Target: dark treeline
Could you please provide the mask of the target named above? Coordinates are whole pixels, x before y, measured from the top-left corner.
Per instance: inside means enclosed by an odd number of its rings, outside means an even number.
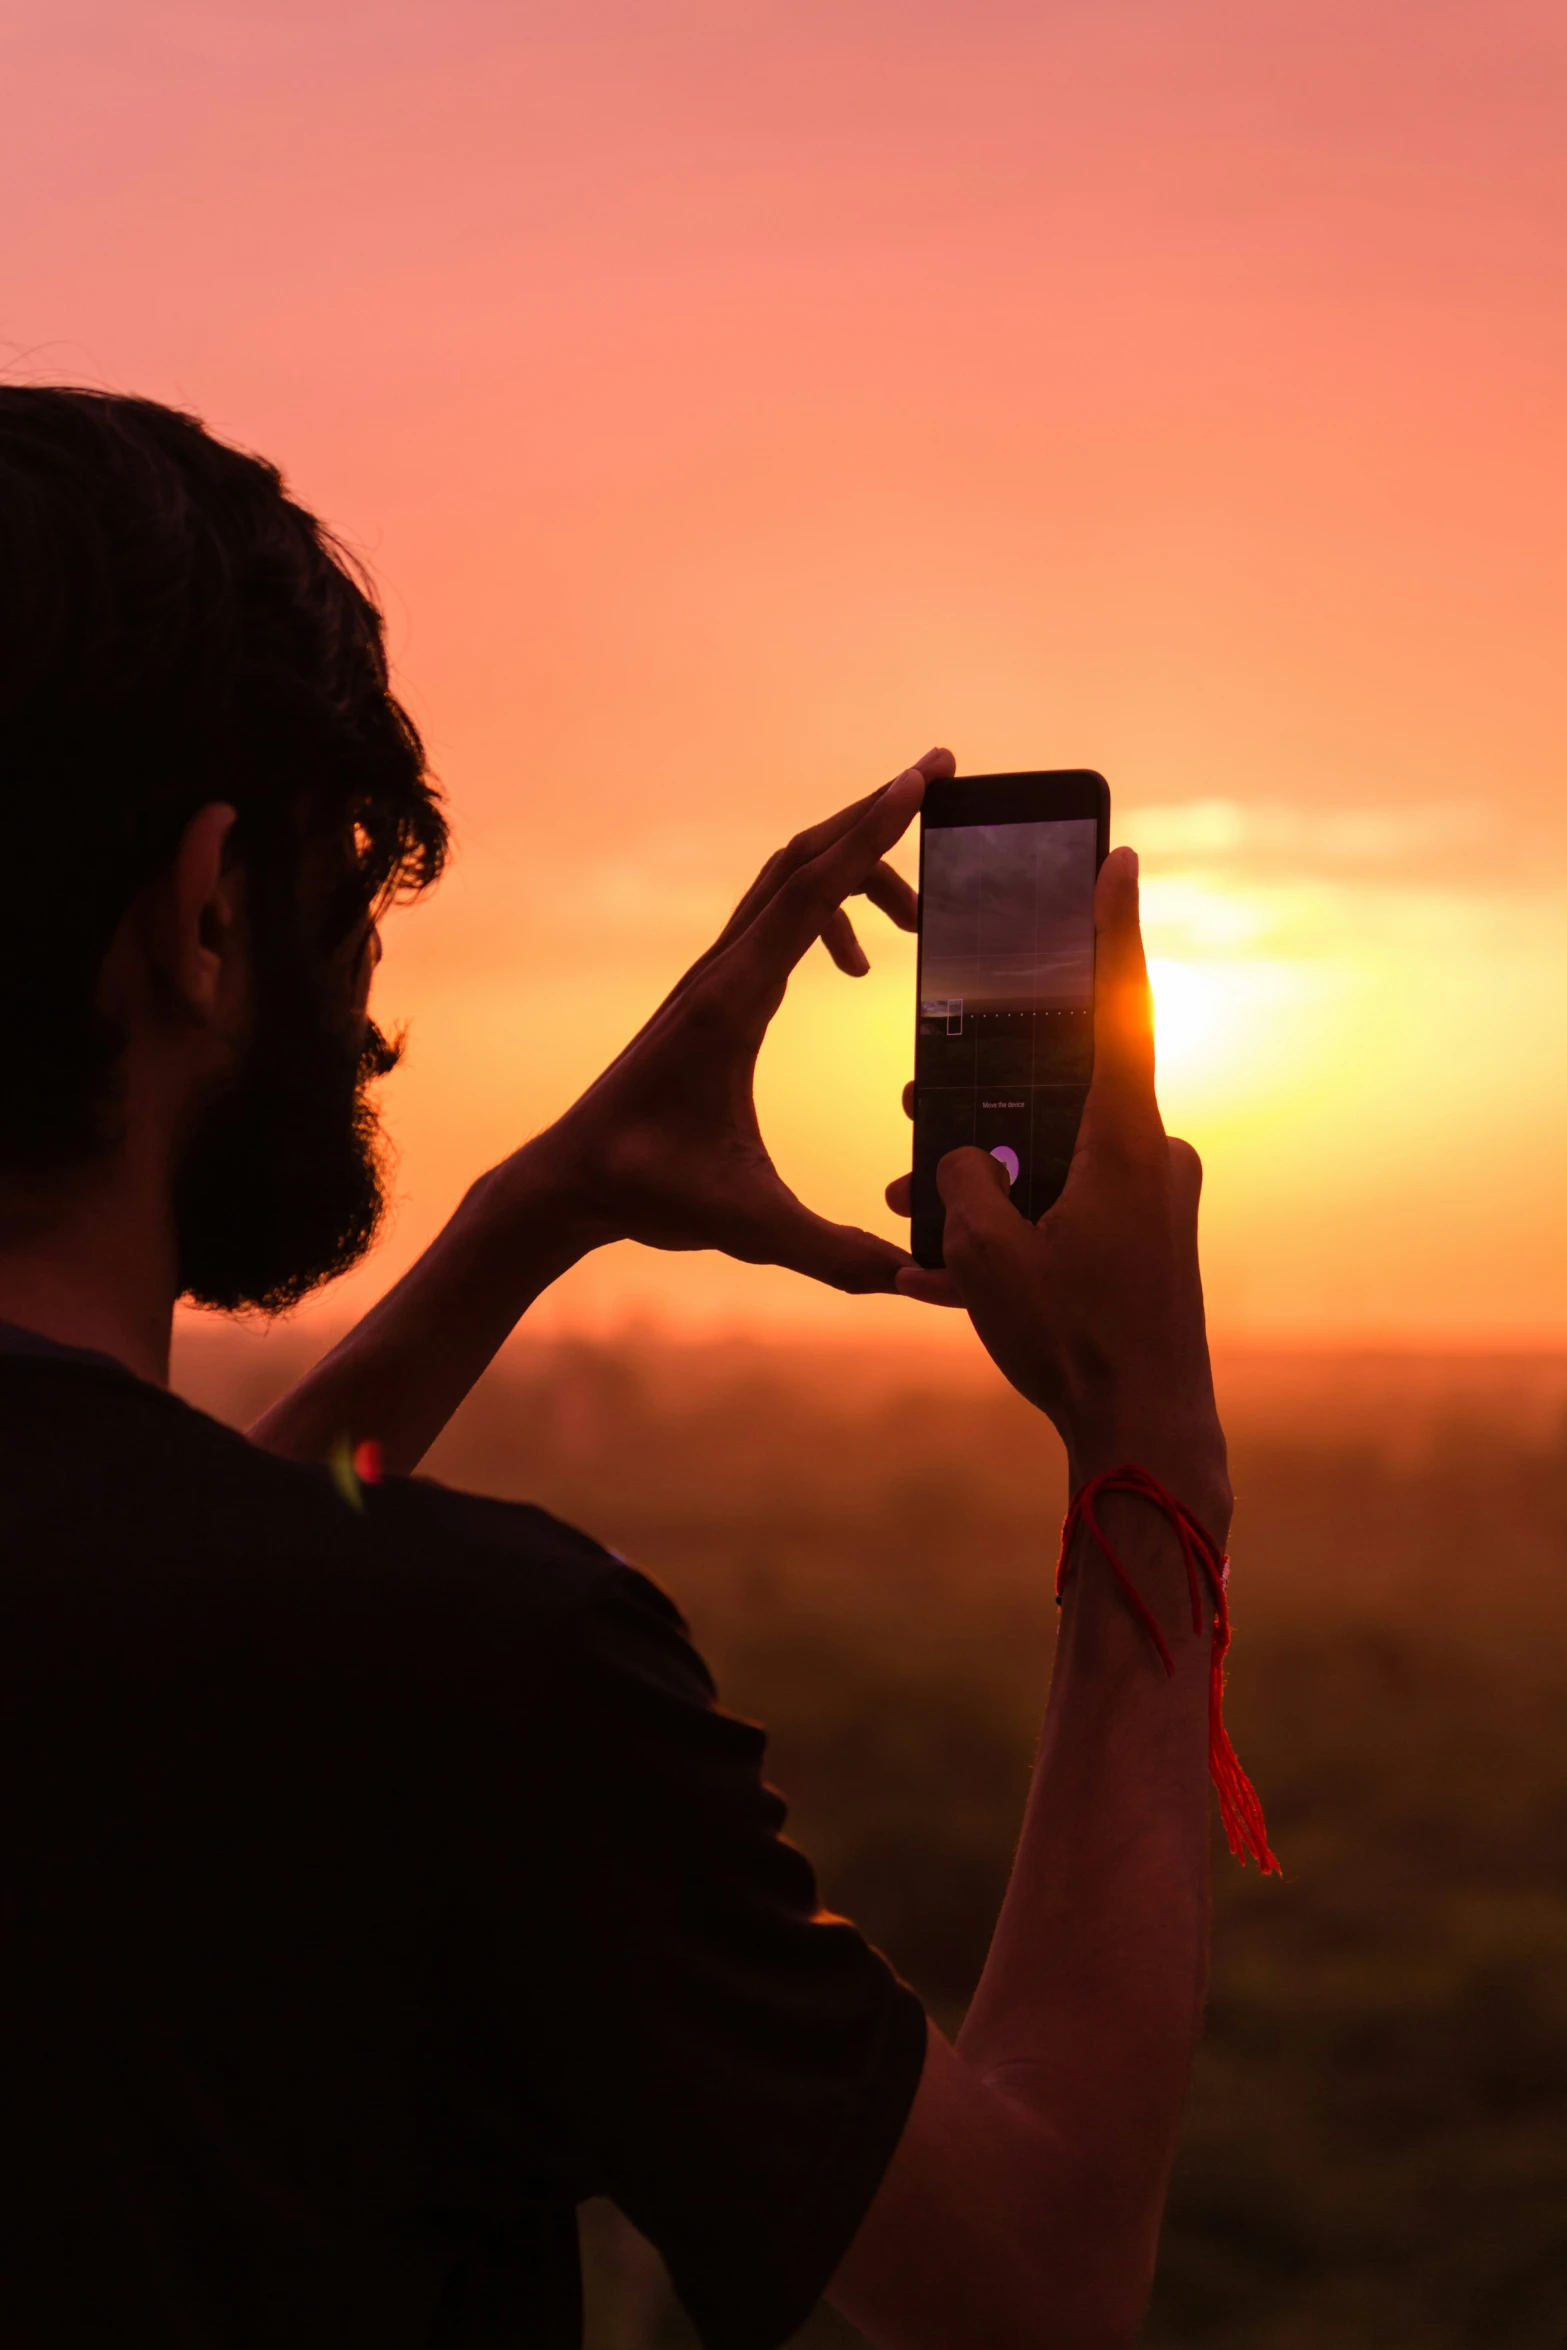
[[[1567,1387],[1561,1364],[1257,1358],[1224,1367],[1237,1493],[1232,1730],[1265,1798],[1286,1881],[1265,1883],[1219,1859],[1212,2000],[1146,2340],[1164,2350],[1557,2350],[1567,2338]],[[962,2017],[1006,1877],[1053,1640],[1050,1570],[1063,1492],[1057,1449],[1041,1422],[1004,1390],[853,1355],[630,1343],[519,1348],[480,1388],[431,1459],[432,1474],[549,1506],[591,1528],[674,1590],[717,1671],[726,1703],[770,1723],[774,1770],[831,1905],[857,1916],[950,2027]],[[690,2342],[651,2259],[611,2214],[588,2216],[592,2350],[645,2350]],[[262,1349],[205,1335],[186,1352],[186,1389],[241,1419],[288,1373],[292,1341]],[[825,2314],[805,2337],[821,2346],[851,2338]]]

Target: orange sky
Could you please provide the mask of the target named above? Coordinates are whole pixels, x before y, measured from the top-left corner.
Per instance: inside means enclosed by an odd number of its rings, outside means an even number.
[[[391,933],[384,1006],[412,1023],[412,1055],[389,1095],[403,1149],[398,1226],[360,1296],[427,1235],[473,1173],[565,1102],[648,1009],[778,838],[942,739],[968,768],[1091,763],[1111,778],[1118,835],[1142,846],[1163,1013],[1166,1106],[1209,1159],[1208,1253],[1215,1325],[1230,1336],[1567,1340],[1567,826],[1563,819],[1567,589],[1567,14],[1510,0],[964,0],[691,0],[53,4],[1,28],[0,346],[20,373],[84,377],[183,401],[269,455],[377,567],[403,676],[452,795],[463,855],[437,900]],[[816,959],[791,994],[761,1087],[778,1160],[826,1210],[884,1223],[879,1188],[906,1152],[896,1095],[910,1062],[911,954],[884,933],[875,975],[856,989]],[[907,1332],[914,1308],[819,1298],[782,1277],[616,1251],[570,1278],[545,1316],[605,1326],[630,1313]]]

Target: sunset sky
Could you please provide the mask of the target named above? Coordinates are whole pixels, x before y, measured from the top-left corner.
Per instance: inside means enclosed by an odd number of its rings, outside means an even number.
[[[642,0],[51,2],[0,26],[0,363],[23,378],[88,380],[180,402],[283,465],[296,489],[366,554],[384,589],[398,669],[450,794],[462,853],[437,898],[390,927],[381,999],[412,1040],[387,1102],[402,1149],[398,1219],[360,1300],[432,1233],[473,1174],[560,1109],[652,1007],[778,840],[943,741],[967,770],[1084,764],[1109,776],[1116,837],[1141,849],[1167,1119],[1205,1152],[1211,1313],[1227,1337],[1567,1343],[1567,138],[1567,10],[1519,0]],[[898,1098],[913,1052],[913,945],[866,915],[873,976],[853,984],[812,953],[762,1065],[763,1122],[783,1171],[823,1210],[897,1231],[879,1196],[908,1155]],[[541,1310],[549,1327],[627,1319],[935,1336],[906,1301],[843,1302],[776,1275],[620,1250],[578,1271]]]

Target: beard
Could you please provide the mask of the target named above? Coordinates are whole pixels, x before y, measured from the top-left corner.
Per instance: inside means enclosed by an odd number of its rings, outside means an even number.
[[[385,1212],[388,1154],[371,1088],[401,1057],[401,1043],[391,1043],[374,1024],[333,1022],[320,997],[292,987],[269,1004],[233,1077],[210,1104],[186,1154],[174,1195],[181,1293],[196,1305],[232,1312],[250,1309],[279,1314],[362,1260],[375,1238]]]

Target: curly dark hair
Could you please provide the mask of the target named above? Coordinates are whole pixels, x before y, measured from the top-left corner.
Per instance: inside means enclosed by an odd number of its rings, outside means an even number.
[[[332,921],[341,938],[367,911],[432,884],[447,854],[446,822],[415,725],[390,689],[382,617],[364,571],[324,526],[288,495],[278,469],[213,437],[196,418],[150,401],[71,387],[0,386],[0,828],[8,845],[8,897],[0,930],[0,1169],[38,1169],[101,1144],[120,1045],[94,1009],[98,977],[112,933],[135,895],[172,856],[194,812],[217,800],[237,809],[233,851],[264,903],[286,904],[311,838],[344,845],[346,884]]]

